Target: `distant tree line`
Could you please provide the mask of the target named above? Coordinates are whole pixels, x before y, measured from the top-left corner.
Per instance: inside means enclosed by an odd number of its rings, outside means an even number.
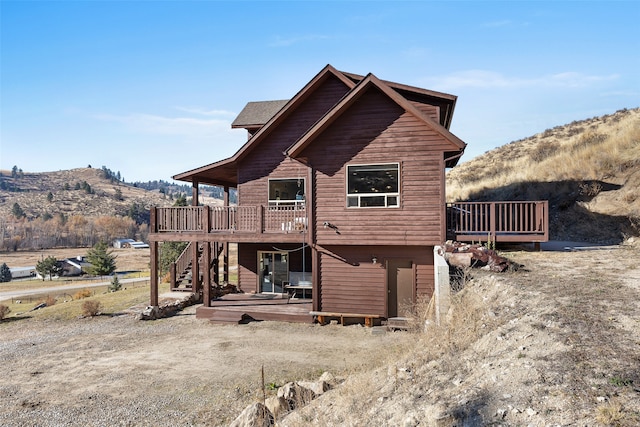
[[[102,166],[103,179],[104,178],[109,180],[112,182],[125,182],[124,177],[121,176],[120,171],[115,172],[115,173],[110,169],[105,166]]]
[[[131,184],[135,187],[145,189],[149,191],[157,191],[168,196],[172,201],[175,196],[182,194],[191,194],[192,190],[191,186],[187,184],[178,184],[160,180],[153,180],[155,181],[140,182],[138,181]],[[200,185],[199,188],[200,194],[219,199],[224,199],[224,191],[223,187],[204,185]],[[237,203],[237,197],[236,192],[233,188],[230,192],[230,203]]]
[[[15,251],[19,249],[32,250],[59,247],[90,247],[101,241],[110,242],[117,238],[129,238],[146,241],[149,227],[146,223],[138,224],[134,219],[127,217],[110,216],[98,217],[87,217],[80,215],[67,216],[62,214],[53,216],[41,217],[30,220],[24,217],[0,218],[0,250],[10,250]]]

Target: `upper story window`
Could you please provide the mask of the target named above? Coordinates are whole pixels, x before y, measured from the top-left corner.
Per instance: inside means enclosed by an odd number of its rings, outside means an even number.
[[[305,196],[305,182],[304,178],[296,178],[292,179],[269,179],[269,197],[268,201],[270,207],[287,206],[295,206],[300,207],[304,206]]]
[[[347,207],[399,207],[399,163],[393,163],[391,164],[357,165],[347,166]]]

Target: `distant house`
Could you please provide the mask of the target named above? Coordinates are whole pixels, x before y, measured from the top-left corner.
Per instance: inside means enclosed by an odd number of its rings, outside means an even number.
[[[134,239],[115,239],[112,245],[115,248],[123,249],[127,248],[138,249],[142,249],[149,248],[148,244],[143,242],[132,240]]]
[[[115,248],[121,249],[127,247],[124,245],[130,245],[128,244],[132,243],[136,241],[132,239],[121,238],[123,239],[115,239],[113,242],[112,246]]]
[[[91,264],[85,260],[85,256],[76,256],[78,257],[64,259],[59,261],[59,266],[62,267],[62,272],[61,276],[79,276],[85,273],[86,268],[91,266]]]
[[[75,257],[58,260],[57,264],[60,269],[61,267],[61,274],[57,276],[53,276],[53,278],[66,277],[71,277],[80,276],[86,273],[86,269],[92,265],[88,262],[84,256]],[[39,273],[35,272],[34,276],[42,280],[42,277]]]
[[[13,279],[27,278],[36,277],[36,273],[35,266],[29,266],[27,267],[20,267],[10,268],[10,271]]]

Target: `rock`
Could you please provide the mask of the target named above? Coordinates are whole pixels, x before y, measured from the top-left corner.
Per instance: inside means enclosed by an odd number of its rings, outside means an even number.
[[[301,407],[309,403],[316,397],[314,392],[310,389],[301,386],[297,383],[289,382],[278,389],[277,396],[284,398],[287,402],[291,410]]]
[[[261,403],[255,403],[245,408],[242,412],[230,425],[230,427],[269,427],[275,425],[274,417],[267,407]]]
[[[140,314],[139,319],[142,320],[155,320],[159,318],[160,314],[160,312],[159,307],[155,306],[147,306]]]
[[[287,401],[284,397],[272,396],[265,400],[265,405],[277,420],[280,416],[289,412],[289,405]]]
[[[323,394],[331,388],[329,384],[324,381],[319,380],[314,382],[306,381],[298,381],[297,384],[302,387],[310,390],[314,392],[316,396]]]
[[[415,414],[408,414],[403,421],[402,424],[403,427],[415,427],[419,425],[420,423]]]
[[[329,372],[322,372],[324,373],[320,376],[319,381],[323,381],[327,383],[332,387],[338,384],[338,381],[334,375]]]
[[[526,409],[526,411],[527,415],[532,416],[537,414],[538,412],[533,409],[530,407]]]
[[[445,258],[449,264],[463,268],[468,266],[479,267],[496,272],[503,272],[511,267],[514,268],[519,267],[512,263],[507,259],[499,255],[496,251],[481,245],[475,244],[471,245],[448,241],[445,245]]]

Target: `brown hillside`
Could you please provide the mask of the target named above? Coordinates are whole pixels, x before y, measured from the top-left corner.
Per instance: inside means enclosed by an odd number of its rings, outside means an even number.
[[[447,173],[447,197],[449,201],[550,200],[550,231],[552,239],[612,243],[617,243],[628,237],[640,235],[640,108],[630,110],[624,109],[613,114],[570,123],[500,147],[459,165]]]
[[[169,206],[174,202],[159,192],[147,190],[104,178],[102,170],[90,168],[80,168],[53,172],[33,173],[26,172],[12,179],[10,171],[2,171],[2,180],[6,189],[0,191],[0,217],[10,216],[14,203],[18,203],[29,219],[41,216],[47,213],[53,215],[63,214],[68,216],[75,215],[81,215],[89,217],[123,215],[127,213],[132,204],[136,203],[147,209],[152,206]],[[81,185],[85,182],[90,186],[92,193],[87,192],[84,188],[76,189],[77,184]],[[53,196],[50,202],[47,197],[50,192]]]

